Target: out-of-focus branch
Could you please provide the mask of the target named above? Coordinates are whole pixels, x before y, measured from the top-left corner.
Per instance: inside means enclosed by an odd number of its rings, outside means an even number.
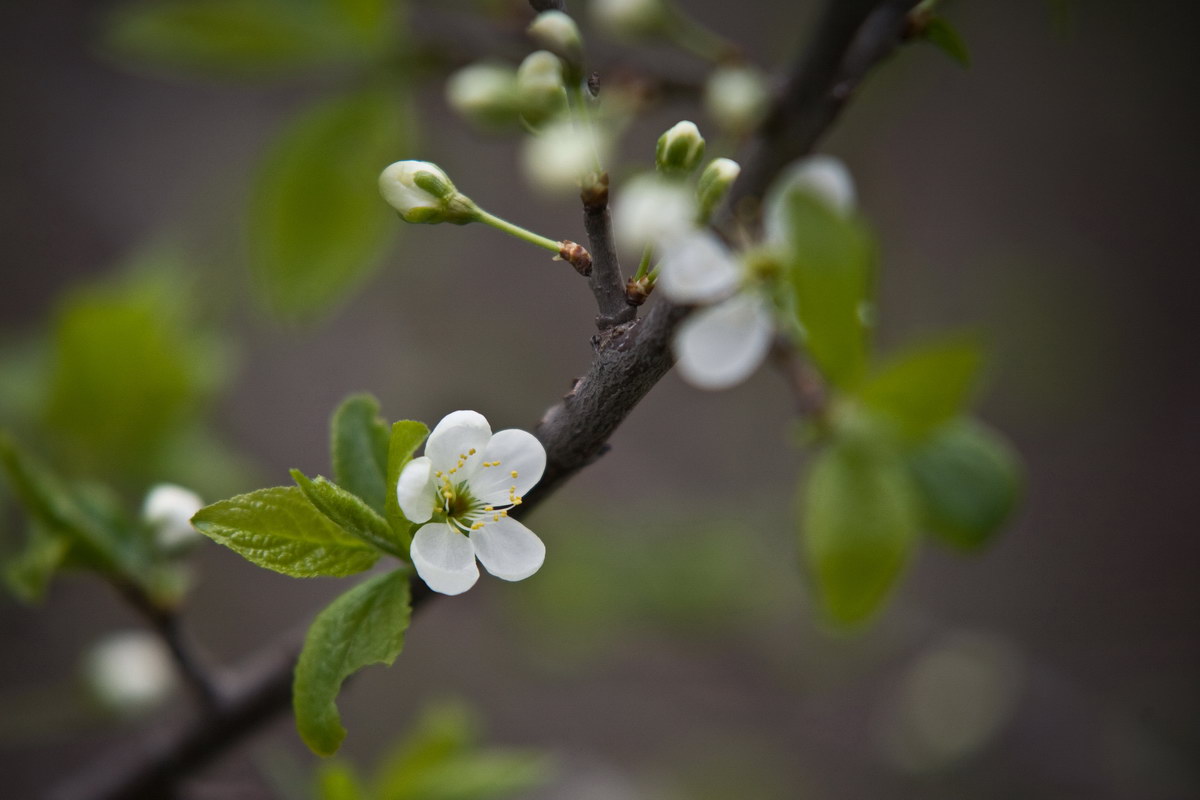
[[[829,0],[812,44],[793,70],[757,138],[751,155],[725,206],[725,218],[746,198],[760,197],[780,168],[808,152],[836,119],[842,107],[870,67],[887,56],[903,38],[907,14],[917,0]],[[547,466],[542,480],[519,510],[527,514],[566,481],[605,452],[610,436],[672,365],[670,337],[689,309],[660,301],[645,317],[612,324],[593,336],[594,356],[587,372],[560,401],[546,412],[534,431],[547,450]],[[53,795],[57,800],[126,800],[170,797],[180,783],[289,707],[292,671],[300,644],[295,639],[273,651],[222,696],[214,711],[173,730],[156,731],[75,776]],[[413,608],[426,604],[431,596],[422,582],[414,581]],[[596,228],[608,242],[606,204],[603,224]],[[593,257],[604,250],[592,241]]]

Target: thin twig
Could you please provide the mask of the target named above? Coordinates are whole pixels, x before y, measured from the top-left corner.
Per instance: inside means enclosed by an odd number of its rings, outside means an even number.
[[[581,195],[584,213],[584,223],[589,241],[589,250],[592,260],[592,269],[589,279],[589,285],[595,297],[599,311],[596,321],[597,327],[603,331],[634,319],[638,309],[627,302],[624,280],[615,247],[608,203],[608,174],[600,174],[593,183],[585,187]]]

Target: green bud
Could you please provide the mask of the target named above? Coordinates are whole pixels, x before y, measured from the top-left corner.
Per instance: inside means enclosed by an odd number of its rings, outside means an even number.
[[[517,79],[514,70],[508,65],[492,63],[476,63],[459,70],[450,77],[446,85],[446,98],[449,105],[464,118],[485,128],[497,128],[510,125],[517,120]]]
[[[541,13],[536,17],[527,30],[532,39],[542,48],[553,53],[562,59],[571,77],[582,77],[583,59],[583,44],[581,35],[575,22],[569,15],[557,10],[549,10]]]
[[[702,224],[707,221],[716,207],[722,200],[740,173],[742,167],[736,162],[727,158],[718,158],[711,161],[701,173],[697,185],[697,197],[699,209],[699,220]]]
[[[649,36],[662,30],[670,19],[670,11],[662,0],[591,0],[588,6],[591,17],[597,26],[616,36],[626,38],[637,38]]]
[[[516,79],[518,103],[522,118],[530,125],[536,127],[562,113],[567,108],[567,98],[564,84],[562,63],[559,58],[549,51],[539,50],[527,56],[517,70]]]
[[[765,113],[770,98],[765,77],[758,70],[748,66],[720,67],[712,73],[705,87],[704,102],[707,113],[722,129],[737,134],[748,132],[756,126]]]
[[[385,200],[393,207],[406,222],[413,223],[434,224],[444,222],[463,224],[477,220],[478,211],[469,198],[459,193],[444,171],[430,162],[409,160],[393,163],[383,170],[379,178],[380,191]]]
[[[656,152],[656,164],[659,171],[668,174],[686,175],[696,168],[704,156],[705,142],[696,125],[690,121],[681,121],[661,135],[657,143]]]

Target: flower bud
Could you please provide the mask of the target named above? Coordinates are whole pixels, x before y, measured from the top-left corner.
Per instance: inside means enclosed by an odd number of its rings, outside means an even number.
[[[426,161],[408,160],[393,163],[383,170],[379,178],[380,191],[384,199],[396,210],[405,222],[433,224],[444,222],[463,224],[476,220],[477,211],[469,199],[459,193],[444,171],[436,165]]]
[[[661,0],[591,0],[589,7],[591,18],[598,27],[618,37],[627,38],[638,38],[653,34],[662,29],[669,19],[669,10]]]
[[[716,207],[724,197],[740,173],[741,167],[737,162],[727,158],[716,158],[709,163],[702,172],[697,183],[697,198],[699,206],[699,220],[703,222],[707,221]]]
[[[540,47],[559,56],[573,75],[582,77],[583,55],[583,43],[578,27],[572,18],[564,12],[555,10],[541,12],[528,27],[527,32]]]
[[[595,139],[587,129],[578,127],[566,120],[550,124],[537,135],[526,139],[523,151],[523,166],[526,174],[533,185],[549,193],[577,192],[585,178],[596,169],[597,155],[596,148],[605,149],[603,140]]]
[[[142,517],[145,523],[153,529],[157,544],[165,551],[179,551],[204,539],[190,524],[191,517],[205,505],[197,494],[183,487],[165,483],[154,486],[148,493],[142,506]]]
[[[795,162],[785,169],[768,191],[764,203],[764,231],[768,242],[781,243],[786,241],[787,212],[786,208],[787,198],[795,193],[807,194],[840,216],[848,216],[853,213],[856,201],[853,179],[844,163],[835,157],[824,155],[813,155]]]
[[[110,711],[127,715],[145,711],[165,700],[175,684],[175,675],[166,646],[156,637],[145,631],[126,631],[110,635],[95,645],[86,655],[83,666],[84,678],[88,688],[95,698]]]
[[[705,87],[704,103],[707,113],[720,127],[734,134],[743,134],[754,128],[762,118],[767,108],[769,97],[766,80],[758,70],[748,66],[730,66],[719,68],[712,73]]]
[[[562,63],[558,57],[548,51],[538,50],[526,57],[516,72],[516,87],[519,107],[522,118],[530,125],[536,127],[563,112],[567,106],[567,98],[564,86]]]
[[[657,142],[656,153],[656,167],[665,174],[686,175],[696,168],[704,154],[705,142],[696,125],[690,121],[681,121],[661,135]]]
[[[516,121],[517,99],[517,80],[513,69],[507,65],[492,63],[476,63],[459,70],[450,77],[446,85],[446,98],[449,105],[464,118],[485,128],[497,128],[509,125]]]

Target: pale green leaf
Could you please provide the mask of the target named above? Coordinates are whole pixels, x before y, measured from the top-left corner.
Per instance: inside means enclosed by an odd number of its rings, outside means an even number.
[[[401,115],[402,106],[396,91],[370,90],[335,99],[305,113],[291,123],[268,153],[253,191],[249,230],[251,265],[268,305],[284,318],[307,318],[330,308],[379,265],[391,238],[401,227],[392,212],[379,196],[377,178],[383,167],[405,155],[407,137]]]
[[[22,549],[3,564],[3,579],[11,593],[20,601],[27,604],[36,604],[42,600],[51,579],[62,563],[70,546],[69,538],[35,519],[30,521],[28,535]]]
[[[345,679],[363,667],[376,663],[391,665],[403,647],[404,635],[411,613],[408,571],[399,570],[369,579],[342,595],[318,615],[309,630],[295,673],[293,702],[298,730],[308,746],[318,755],[330,755],[336,751],[347,733],[341,724],[335,701]]]
[[[295,577],[343,576],[369,569],[380,555],[377,549],[344,530],[316,509],[299,488],[293,486],[262,489],[212,504],[200,510],[192,519],[194,526],[201,532],[260,566]]]
[[[982,362],[982,350],[974,338],[960,335],[936,340],[910,349],[887,361],[879,371],[867,381],[862,390],[861,397],[867,406],[889,417],[907,439],[914,441],[923,438],[935,428],[963,411],[968,402]]]
[[[830,382],[841,388],[852,388],[861,378],[866,364],[869,342],[869,329],[864,319],[872,288],[875,256],[872,238],[860,222],[843,216],[806,192],[796,191],[784,196],[787,273],[794,292],[795,308],[805,336],[805,344],[817,365]]]
[[[941,541],[962,550],[977,550],[988,544],[1011,515],[1020,497],[1023,480],[1019,456],[998,433],[970,419],[958,419],[940,428],[919,448],[910,454],[909,461],[923,500],[923,520],[925,527]]]
[[[924,38],[958,63],[964,68],[969,68],[971,64],[969,51],[964,40],[958,31],[946,20],[942,17],[933,17],[926,25],[922,34]]]
[[[379,417],[379,403],[374,397],[364,394],[348,397],[334,413],[331,424],[331,445],[334,479],[338,485],[359,497],[380,514],[385,513],[385,489],[390,433],[386,421]]]
[[[367,800],[368,796],[352,766],[347,763],[327,763],[320,766],[317,776],[318,800]]]
[[[386,503],[386,517],[393,530],[398,534],[407,538],[412,525],[404,516],[399,507],[396,489],[400,473],[405,465],[411,460],[414,452],[428,436],[429,430],[425,423],[409,420],[400,420],[392,425],[388,455]]]
[[[902,459],[886,441],[865,437],[852,439],[835,439],[815,460],[802,487],[802,544],[823,606],[831,618],[842,625],[863,621],[879,608],[908,561],[918,539],[918,502],[912,481]]]
[[[293,469],[290,474],[307,499],[328,519],[363,541],[385,552],[400,558],[407,558],[400,544],[394,541],[394,535],[385,519],[357,496],[319,476],[315,480],[307,478],[298,470]]]

